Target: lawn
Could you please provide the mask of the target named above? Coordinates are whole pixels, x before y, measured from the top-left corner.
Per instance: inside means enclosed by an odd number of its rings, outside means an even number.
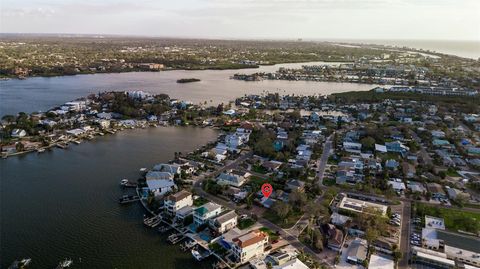
[[[266,174],[268,172],[263,166],[257,165],[253,165],[252,167],[252,171],[257,172],[255,173]]]
[[[250,218],[246,218],[244,219],[240,219],[238,223],[239,230],[240,229],[242,230],[248,228],[255,224],[255,220],[254,220]]]
[[[263,227],[259,229],[259,230],[268,234],[269,236],[269,240],[272,241],[277,240],[279,237],[280,236],[275,233],[277,232],[275,232],[270,229],[266,227]]]
[[[333,178],[324,178],[323,180],[323,184],[327,186],[332,186],[336,184],[336,180]]]
[[[416,211],[416,215],[423,218],[424,215],[428,215],[436,217],[444,218],[446,228],[454,231],[461,230],[473,233],[478,233],[480,230],[480,213],[469,212],[458,209],[442,208],[434,207],[419,203],[415,204]]]
[[[270,210],[265,211],[262,217],[277,225],[281,227],[282,228],[290,228],[301,218],[303,214],[301,211],[291,210],[289,214],[288,214],[286,218],[280,218],[272,209],[268,209]]]

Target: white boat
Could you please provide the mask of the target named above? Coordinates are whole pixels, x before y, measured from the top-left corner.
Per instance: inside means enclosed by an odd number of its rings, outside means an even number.
[[[45,152],[45,148],[41,148],[37,149],[38,154],[39,153],[41,153]]]
[[[138,171],[142,172],[146,172],[147,170],[147,168],[140,168],[140,170]]]
[[[25,258],[21,260],[20,263],[22,266],[28,266],[31,262],[31,258]]]
[[[61,261],[57,267],[57,269],[61,269],[69,267],[73,264],[73,261],[68,259],[63,260],[65,261]]]
[[[124,178],[126,179],[122,179],[120,183],[120,185],[124,186],[125,185],[129,182],[128,179]]]
[[[194,258],[198,261],[204,260],[203,259],[204,257],[196,250],[194,249],[192,249],[191,252]]]

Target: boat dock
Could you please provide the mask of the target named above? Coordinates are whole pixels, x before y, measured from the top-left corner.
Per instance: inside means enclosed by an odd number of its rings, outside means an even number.
[[[141,198],[137,195],[124,195],[123,197],[119,198],[119,203],[121,204],[125,204],[137,201],[141,200],[139,199]]]
[[[122,179],[120,185],[125,188],[135,188],[139,185],[137,183],[133,182],[131,182],[127,179]]]

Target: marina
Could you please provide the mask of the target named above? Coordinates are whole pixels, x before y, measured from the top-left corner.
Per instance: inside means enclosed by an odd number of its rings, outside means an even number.
[[[217,132],[208,128],[166,128],[156,128],[138,129],[118,133],[114,136],[99,137],[91,142],[73,146],[67,151],[54,147],[40,155],[34,154],[23,155],[19,158],[9,158],[0,162],[2,181],[0,192],[1,227],[6,236],[2,236],[0,268],[7,268],[16,260],[29,256],[33,260],[27,268],[55,268],[63,257],[70,257],[75,263],[69,268],[153,268],[161,263],[166,267],[189,268],[212,268],[210,263],[203,264],[195,262],[190,253],[179,251],[179,246],[167,243],[168,233],[163,234],[158,231],[162,226],[146,229],[142,221],[145,212],[139,201],[123,206],[119,206],[118,199],[128,192],[119,186],[119,179],[126,178],[134,179],[138,177],[140,167],[150,167],[160,161],[167,161],[178,151],[188,152],[217,137]],[[130,158],[112,158],[112,156],[126,156]],[[85,238],[78,241],[74,238]],[[128,253],[138,253],[132,256]]]

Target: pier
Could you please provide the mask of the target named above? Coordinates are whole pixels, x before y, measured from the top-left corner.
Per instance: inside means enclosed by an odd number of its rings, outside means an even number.
[[[141,200],[140,199],[140,197],[136,195],[125,195],[119,199],[119,203],[121,204],[125,204],[137,201]]]

